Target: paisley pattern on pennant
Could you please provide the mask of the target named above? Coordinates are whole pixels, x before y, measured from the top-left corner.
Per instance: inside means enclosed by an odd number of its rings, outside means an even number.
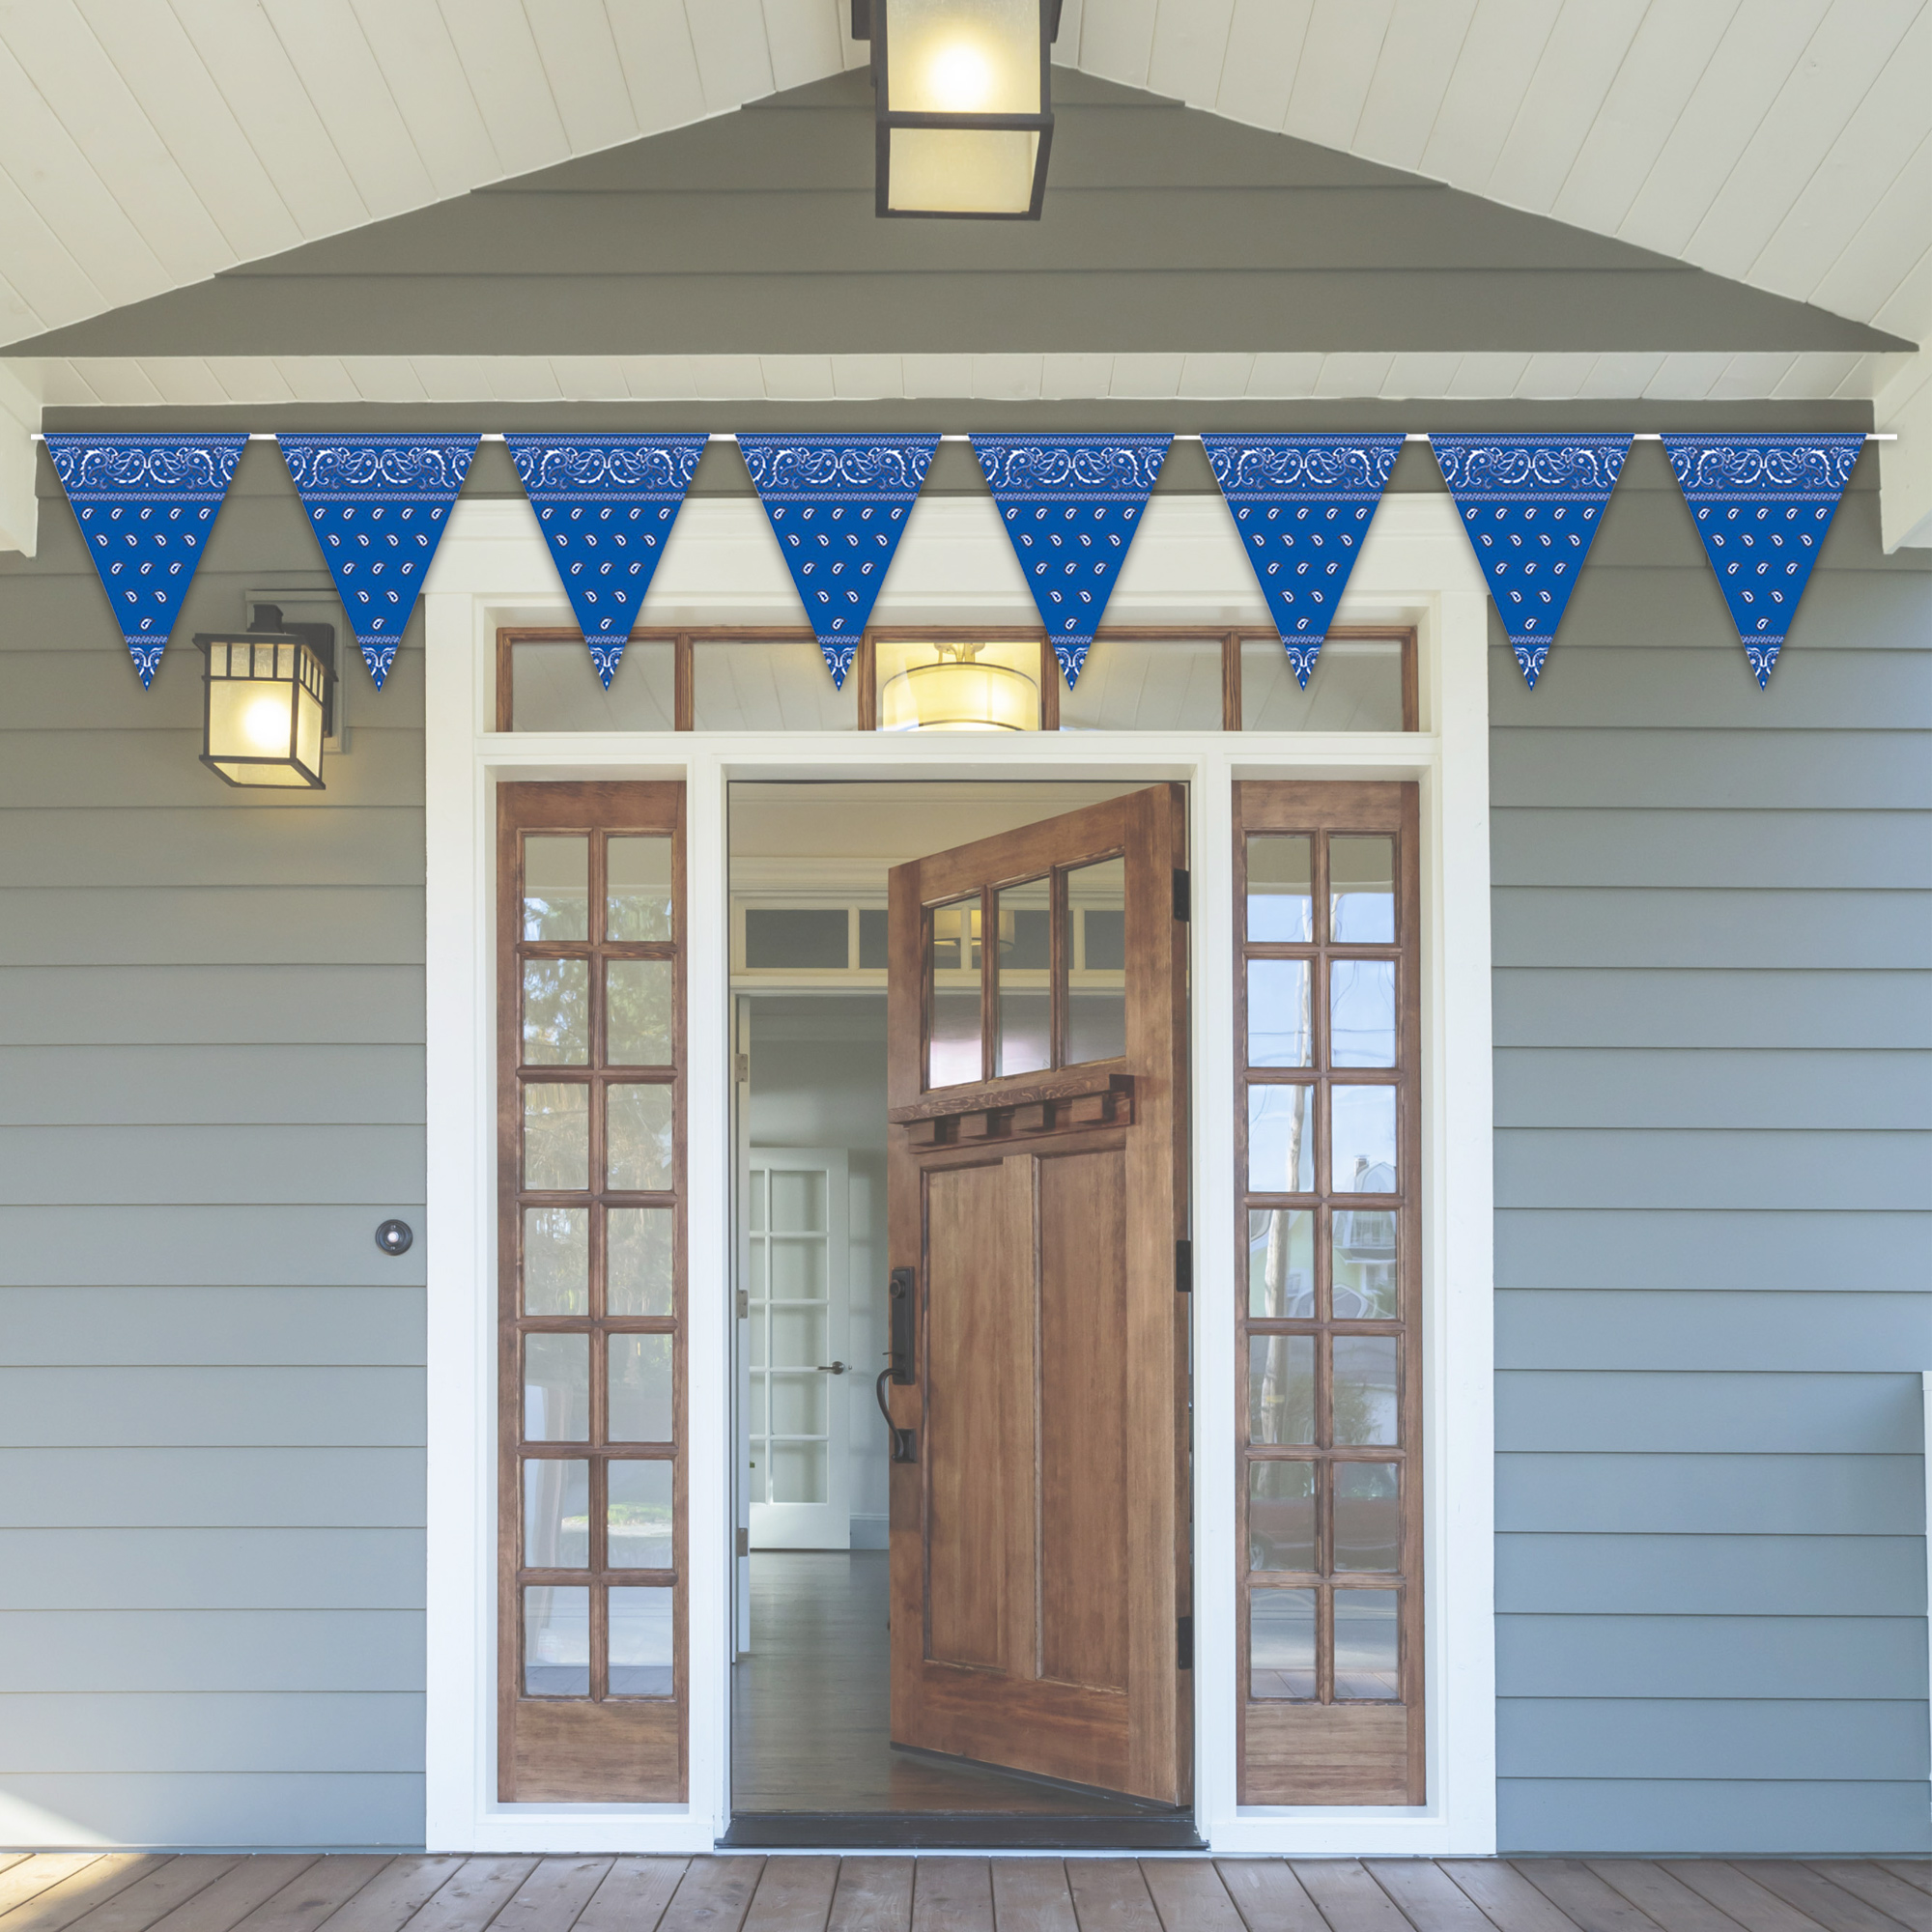
[[[590,440],[511,434],[504,439],[535,512],[601,682],[608,690],[708,439],[700,433],[671,436],[627,436]]]
[[[1405,439],[1397,435],[1327,435],[1274,439],[1207,434],[1202,440],[1300,687],[1305,689]]]
[[[149,433],[96,437],[49,433],[46,446],[144,689],[150,686],[247,440],[245,434],[187,436]]]
[[[1033,437],[974,436],[974,446],[1069,689],[1074,685],[1173,438],[1162,434],[1116,437],[1086,435]]]
[[[740,434],[737,440],[837,688],[841,688],[939,440],[937,436],[785,436]]]
[[[1662,442],[1760,689],[1766,686],[1864,440],[1862,433],[1816,435],[1662,436]]]
[[[479,440],[469,436],[279,436],[277,440],[376,686],[384,684]]]
[[[1626,435],[1553,435],[1432,436],[1431,443],[1528,686],[1534,688],[1633,440]]]

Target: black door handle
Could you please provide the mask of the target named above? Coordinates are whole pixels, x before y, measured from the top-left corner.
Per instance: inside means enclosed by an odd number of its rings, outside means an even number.
[[[914,1303],[915,1270],[909,1266],[891,1269],[889,1280],[889,1295],[891,1378],[895,1385],[910,1385],[915,1381],[914,1359]]]
[[[881,1370],[875,1383],[875,1397],[887,1426],[891,1439],[891,1461],[895,1463],[913,1463],[917,1462],[914,1431],[907,1429],[900,1429],[893,1422],[884,1388],[893,1371],[889,1368]]]

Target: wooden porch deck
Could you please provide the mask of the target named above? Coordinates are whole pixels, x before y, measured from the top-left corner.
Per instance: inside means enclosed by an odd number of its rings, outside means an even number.
[[[67,1854],[0,1854],[0,1932],[1932,1932],[1932,1861],[1259,1860],[738,1856],[696,1858]]]

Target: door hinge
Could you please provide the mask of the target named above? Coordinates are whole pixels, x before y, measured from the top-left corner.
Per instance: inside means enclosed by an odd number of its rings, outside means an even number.
[[[1178,1617],[1177,1628],[1178,1649],[1178,1669],[1190,1672],[1193,1667],[1193,1620],[1191,1614]]]
[[[749,1291],[741,1288],[737,1293],[736,1298],[737,1304],[737,1319],[742,1320],[749,1320]]]
[[[1189,871],[1184,868],[1175,868],[1173,872],[1173,916],[1176,921],[1185,923],[1190,920],[1191,888]]]
[[[739,1527],[736,1532],[736,1554],[740,1557],[748,1557],[750,1553],[749,1543],[749,1528]]]
[[[1182,1238],[1176,1240],[1176,1263],[1175,1287],[1178,1293],[1191,1293],[1192,1284],[1192,1269],[1191,1239]]]
[[[737,1053],[733,1058],[734,1080],[741,1084],[749,1083],[751,1076],[751,1061],[748,1053]]]

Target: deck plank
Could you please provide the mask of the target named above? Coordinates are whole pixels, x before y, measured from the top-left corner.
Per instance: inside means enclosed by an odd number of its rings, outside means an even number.
[[[827,1932],[910,1932],[914,1883],[914,1861],[911,1858],[864,1857],[841,1860]]]
[[[33,1897],[0,1915],[0,1932],[60,1932],[106,1901],[175,1861],[169,1855],[127,1853],[86,1858],[84,1864]]]
[[[568,1932],[604,1881],[614,1860],[611,1856],[545,1856],[493,1920],[493,1932]]]
[[[1626,1860],[1586,1860],[1589,1869],[1632,1902],[1667,1932],[1742,1932],[1736,1920],[1653,1861]]]
[[[1366,1868],[1418,1932],[1495,1932],[1492,1923],[1475,1903],[1431,1860],[1418,1858],[1363,1861]]]
[[[1657,1922],[1579,1861],[1560,1859],[1514,1861],[1511,1865],[1583,1932],[1658,1932]]]
[[[919,1859],[915,1875],[912,1924],[913,1932],[993,1932],[994,1923],[989,1861],[981,1859],[945,1857]]]
[[[1571,1919],[1510,1865],[1499,1861],[1447,1860],[1439,1861],[1441,1869],[1468,1895],[1501,1932],[1575,1932]]]
[[[1393,1901],[1359,1861],[1348,1859],[1290,1861],[1291,1867],[1333,1932],[1409,1932],[1408,1924]]]
[[[654,1932],[692,1861],[687,1858],[655,1856],[619,1857],[578,1919],[574,1932]]]
[[[1328,1932],[1327,1924],[1286,1861],[1274,1859],[1216,1860],[1216,1869],[1249,1932]]]
[[[825,1932],[838,1875],[839,1860],[833,1856],[769,1857],[745,1921],[745,1932]]]
[[[229,1932],[319,1861],[314,1855],[255,1855],[240,1857],[212,1884],[197,1890],[161,1918],[152,1920],[147,1932]],[[118,1928],[100,1927],[91,1918],[76,1926],[76,1932],[118,1932]]]
[[[1203,1859],[1151,1860],[1142,1863],[1142,1874],[1165,1932],[1243,1932],[1241,1918],[1210,1861]]]
[[[519,1888],[538,1861],[529,1856],[492,1856],[464,1859],[459,1870],[445,1880],[407,1922],[411,1932],[473,1932],[473,1928],[487,1925]]]
[[[739,1932],[763,1870],[765,1859],[752,1855],[693,1859],[658,1924],[658,1932]]]
[[[0,1923],[6,1922],[6,1915],[55,1886],[73,1879],[87,1868],[100,1862],[102,1855],[98,1852],[31,1854],[0,1875]]]
[[[242,1861],[234,1857],[171,1857],[129,1886],[71,1920],[75,1932],[144,1932],[214,1884],[218,1883]]]
[[[1080,1859],[1066,1861],[1067,1884],[1080,1932],[1163,1932],[1137,1860],[1129,1859]]]
[[[990,1862],[995,1919],[1000,1932],[1078,1932],[1078,1924],[1064,1860],[1043,1858],[998,1859]]]
[[[328,1932],[397,1932],[465,1862],[459,1855],[395,1857],[386,1861],[384,1869],[322,1922]]]
[[[1821,1932],[1816,1920],[1761,1886],[1747,1874],[1720,1861],[1670,1861],[1662,1867],[1747,1928],[1747,1932]]]
[[[395,1861],[387,1855],[334,1855],[318,1858],[303,1871],[240,1920],[235,1932],[312,1932],[385,1871]]]
[[[1869,1861],[1849,1860],[1812,1862],[1809,1868],[1916,1932],[1932,1932],[1932,1898],[1904,1880]]]
[[[1932,1895],[1932,1861],[1906,1860],[1878,1860],[1872,1861],[1882,1870]]]
[[[1736,1868],[1833,1932],[1900,1932],[1901,1922],[1800,1862],[1786,1861],[1742,1860],[1732,1861]]]

